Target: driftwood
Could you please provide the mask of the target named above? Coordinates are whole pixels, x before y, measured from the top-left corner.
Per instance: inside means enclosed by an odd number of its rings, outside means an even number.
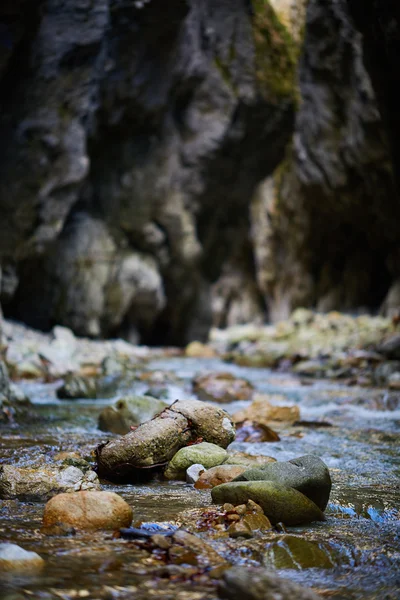
[[[233,441],[235,434],[234,426],[227,412],[200,401],[177,401],[152,419],[140,425],[133,431],[117,439],[98,446],[96,450],[97,468],[99,475],[110,480],[127,479],[137,479],[138,469],[152,469],[165,465],[175,454],[180,448],[200,439],[226,448]]]

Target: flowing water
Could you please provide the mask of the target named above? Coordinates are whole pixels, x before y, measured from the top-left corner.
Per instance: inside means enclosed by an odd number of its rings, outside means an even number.
[[[269,532],[250,540],[236,539],[205,539],[232,564],[275,566],[280,574],[312,588],[325,597],[348,599],[400,598],[400,533],[399,522],[400,500],[400,466],[398,446],[400,435],[400,409],[387,402],[384,390],[350,387],[326,381],[305,382],[294,376],[270,371],[228,365],[217,359],[191,359],[175,357],[156,360],[146,365],[145,369],[165,373],[169,400],[192,397],[191,379],[202,372],[229,371],[252,382],[258,392],[273,394],[273,402],[277,404],[298,403],[301,413],[302,423],[279,431],[281,441],[272,443],[233,443],[230,449],[256,455],[261,454],[284,460],[307,454],[316,454],[326,462],[331,471],[333,486],[326,522],[288,529],[286,533]],[[78,533],[74,536],[45,536],[39,532],[44,504],[6,501],[0,507],[0,541],[11,541],[40,554],[46,561],[45,571],[34,576],[3,576],[0,597],[7,600],[73,598],[107,599],[120,598],[172,598],[197,600],[217,598],[216,583],[207,573],[200,574],[185,565],[165,565],[161,559],[135,544],[108,532]],[[25,383],[24,388],[35,404],[37,418],[16,428],[3,428],[0,432],[0,463],[26,466],[51,462],[56,452],[78,450],[82,456],[90,456],[95,446],[111,436],[97,430],[97,418],[102,408],[113,400],[59,401],[54,394],[57,384]],[[130,503],[134,510],[134,522],[185,522],[185,510],[211,506],[211,497],[208,491],[199,491],[182,482],[157,482],[137,485],[104,485],[103,489],[116,491]],[[148,385],[136,379],[130,386],[130,391],[141,394]],[[249,403],[234,402],[223,407],[231,413]],[[296,550],[300,538],[313,543],[302,550]],[[309,548],[313,548],[309,562],[304,561]]]

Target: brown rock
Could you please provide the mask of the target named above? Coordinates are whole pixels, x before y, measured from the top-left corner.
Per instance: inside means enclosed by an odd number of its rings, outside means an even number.
[[[235,377],[229,373],[219,373],[202,375],[196,378],[193,383],[193,389],[200,399],[224,403],[230,402],[236,400],[247,400],[251,398],[254,389],[251,383],[244,379]]]
[[[245,466],[249,468],[276,462],[275,458],[269,456],[259,455],[252,455],[242,452],[236,452],[230,454],[228,458],[224,463],[226,465],[231,464]]]
[[[197,341],[193,341],[186,346],[185,353],[186,357],[207,358],[213,358],[217,356],[216,352],[212,347]]]
[[[195,484],[195,488],[202,489],[212,488],[223,483],[231,482],[236,477],[240,475],[246,470],[246,466],[234,465],[220,465],[203,472]]]
[[[292,423],[300,419],[300,411],[298,405],[288,406],[279,406],[271,405],[268,400],[269,396],[267,395],[257,394],[250,406],[236,412],[232,417],[233,421],[236,423],[241,423],[247,420],[255,421],[259,424],[268,425],[274,421]]]
[[[132,509],[117,493],[100,491],[92,492],[85,492],[67,493],[60,494],[54,497],[46,504],[43,517],[43,523],[42,532],[51,534],[53,526],[57,526],[61,523],[80,529],[90,530],[105,529],[118,529],[122,527],[128,527],[131,523],[133,515]]]

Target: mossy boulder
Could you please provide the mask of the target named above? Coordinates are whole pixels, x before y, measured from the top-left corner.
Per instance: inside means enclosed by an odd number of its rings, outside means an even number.
[[[138,396],[134,395],[121,398],[112,406],[105,407],[99,417],[98,426],[101,431],[107,431],[119,434],[127,434],[130,430],[131,426],[136,426],[151,419],[158,413],[165,409],[168,405],[164,402],[150,396]]]
[[[277,462],[249,469],[237,477],[234,481],[272,481],[295,489],[305,495],[310,499],[324,512],[328,502],[331,489],[331,480],[328,468],[323,461],[316,456],[308,455],[286,462]]]
[[[97,396],[96,378],[73,375],[72,374],[66,376],[61,387],[57,389],[57,397],[60,399],[95,399]]]
[[[169,463],[164,473],[166,479],[186,479],[186,469],[194,464],[201,464],[207,469],[220,465],[226,460],[228,453],[222,448],[214,444],[203,442],[202,443],[186,447],[181,449],[177,452]]]
[[[218,504],[229,503],[236,505],[246,503],[248,500],[252,500],[261,506],[265,514],[273,524],[281,522],[289,526],[302,524],[314,521],[321,521],[325,519],[324,514],[317,505],[304,495],[294,489],[272,481],[248,481],[244,482],[232,482],[220,485],[212,489],[211,493],[213,501]]]

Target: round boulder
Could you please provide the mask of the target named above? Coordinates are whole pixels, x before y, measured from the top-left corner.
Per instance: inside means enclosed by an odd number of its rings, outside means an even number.
[[[52,498],[45,506],[42,531],[46,533],[51,533],[53,528],[61,523],[81,530],[94,530],[103,529],[112,530],[127,527],[131,524],[133,516],[132,508],[117,493],[100,491],[80,491],[82,492],[60,494]]]

